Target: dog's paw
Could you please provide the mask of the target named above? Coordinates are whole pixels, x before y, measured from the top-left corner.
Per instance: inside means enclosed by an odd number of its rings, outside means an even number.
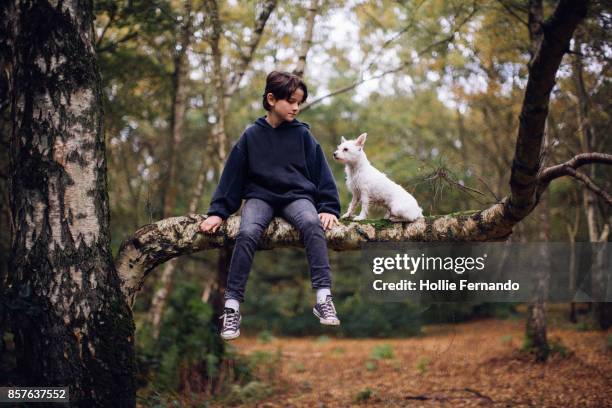
[[[366,219],[366,217],[364,216],[359,215],[359,216],[354,217],[353,220],[354,221],[360,221]]]
[[[352,214],[346,213],[342,215],[341,218],[342,219],[350,219],[352,216]]]

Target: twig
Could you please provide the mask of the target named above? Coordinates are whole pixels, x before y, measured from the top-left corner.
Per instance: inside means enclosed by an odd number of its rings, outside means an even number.
[[[392,74],[401,71],[408,66],[412,64],[412,61],[404,61],[398,66],[392,69],[385,71],[378,75],[373,76],[367,79],[362,78],[347,86],[331,92],[303,105],[300,110],[303,112],[309,109],[316,104],[317,104],[326,99],[351,90],[364,83],[373,80],[381,78],[389,74]],[[417,53],[418,57],[445,43],[447,43],[453,40],[455,35],[463,25],[467,23],[476,12],[476,8],[474,8],[470,14],[456,27],[450,35],[426,47]]]
[[[139,34],[137,31],[126,34],[125,36],[118,40],[110,43],[104,47],[100,48],[98,48],[97,53],[101,53],[112,50],[113,49],[118,45],[131,39],[136,38]]]
[[[577,154],[571,159],[563,163],[543,169],[538,178],[539,187],[537,191],[541,194],[551,181],[562,176],[571,176],[584,183],[586,187],[593,191],[606,201],[608,205],[612,205],[612,198],[610,194],[598,186],[585,174],[577,171],[577,168],[584,165],[598,163],[612,165],[612,155],[603,153],[594,152]]]
[[[498,3],[502,5],[505,10],[512,16],[527,27],[528,27],[528,23],[524,20],[517,14],[514,11],[511,6],[507,4],[502,0],[497,0]]]

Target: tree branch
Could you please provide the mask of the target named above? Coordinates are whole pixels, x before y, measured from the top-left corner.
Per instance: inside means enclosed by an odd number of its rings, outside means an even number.
[[[554,179],[567,174],[563,171],[566,168],[576,169],[587,164],[594,164],[596,163],[612,165],[612,155],[604,153],[592,152],[590,153],[583,153],[575,156],[566,162],[553,166],[547,168],[542,171],[538,178],[539,183],[547,183]]]
[[[411,223],[392,222],[384,220],[372,220],[359,222],[349,221],[341,221],[341,225],[325,232],[328,248],[341,251],[360,249],[361,244],[367,242],[444,241],[460,242],[465,241],[489,241],[502,240],[511,234],[514,223],[510,219],[505,209],[506,199],[483,210],[423,218]],[[199,251],[224,247],[234,242],[239,230],[240,216],[230,216],[214,235],[204,234],[199,231],[199,225],[207,216],[198,214],[190,214],[186,216],[168,218],[142,227],[122,243],[115,260],[115,265],[122,282],[122,290],[131,305],[136,293],[142,286],[147,275],[157,266],[171,259]],[[270,249],[284,247],[302,247],[299,232],[284,219],[275,217],[261,238],[259,249]]]
[[[305,35],[300,52],[298,56],[298,61],[296,67],[293,72],[296,76],[303,77],[305,71],[307,55],[312,45],[313,41],[313,34],[316,16],[318,12],[318,4],[319,0],[311,0],[310,8],[309,6],[308,10]]]
[[[264,3],[263,8],[256,21],[254,32],[250,42],[248,44],[247,51],[241,56],[235,69],[235,74],[231,77],[226,95],[226,97],[231,97],[238,88],[241,80],[245,73],[247,68],[260,41],[266,24],[272,12],[275,8],[277,4],[277,0],[269,0]]]
[[[324,95],[305,104],[301,107],[300,111],[303,112],[326,99],[351,90],[364,83],[372,80],[381,78],[387,75],[401,71],[408,66],[412,64],[412,61],[405,61],[398,66],[366,79],[362,78],[353,83]],[[467,23],[476,12],[476,8],[474,8],[470,14],[456,27],[450,35],[442,39],[427,46],[417,53],[418,57],[429,52],[439,46],[453,40],[456,33],[461,27]]]
[[[370,62],[365,69],[360,72],[365,72],[369,71],[371,67],[375,64],[381,54],[385,49],[409,30],[414,27],[416,20],[417,12],[419,9],[427,0],[423,0],[417,4],[411,14],[411,19],[402,29],[397,32],[390,38],[382,44],[380,48],[377,50],[372,58],[370,58]]]
[[[612,205],[612,197],[605,191],[599,187],[586,175],[576,170],[579,167],[588,164],[598,163],[612,165],[612,155],[603,153],[585,153],[577,155],[566,162],[553,166],[547,168],[543,170],[538,178],[539,187],[538,188],[538,197],[545,190],[550,182],[555,179],[564,176],[571,176],[583,182],[585,186],[597,194],[606,201],[608,205]]]
[[[538,185],[538,175],[541,165],[542,154],[541,150],[544,130],[548,109],[550,94],[555,83],[556,74],[564,54],[569,47],[569,42],[578,23],[586,14],[586,1],[579,1],[561,0],[553,14],[543,25],[543,37],[529,67],[529,75],[521,112],[515,153],[512,165],[510,181],[511,194],[509,204],[509,209],[513,217],[518,220],[524,218],[537,204],[536,190]]]
[[[498,3],[502,5],[502,6],[509,14],[515,18],[520,22],[527,27],[529,27],[529,25],[527,21],[526,21],[514,11],[512,5],[506,3],[505,1],[501,0],[497,0]]]
[[[100,47],[104,37],[107,31],[112,24],[114,20],[116,15],[117,9],[116,5],[113,5],[111,10],[110,12],[109,19],[107,23],[104,27],[100,35],[97,39],[95,43],[95,47],[98,51]]]
[[[101,53],[109,51],[113,49],[118,45],[131,39],[136,38],[139,34],[136,30],[135,32],[131,32],[126,34],[126,35],[119,39],[115,41],[111,42],[107,45],[103,47],[97,49],[97,53]]]
[[[331,92],[303,105],[299,111],[303,112],[326,99],[349,91],[366,82],[384,77],[384,76],[401,71],[413,62],[410,62],[405,62],[394,68],[383,72],[379,74],[366,79],[361,79],[351,84]],[[420,56],[430,51],[436,47],[447,42],[450,42],[454,37],[454,33],[449,36],[435,43],[431,44],[416,54]]]

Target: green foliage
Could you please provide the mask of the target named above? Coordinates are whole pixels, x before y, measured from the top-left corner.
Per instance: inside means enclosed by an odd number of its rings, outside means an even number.
[[[345,354],[346,350],[345,348],[341,347],[334,347],[331,351],[332,355],[341,355]]]
[[[392,359],[393,357],[393,349],[391,345],[387,344],[384,344],[380,345],[376,345],[372,350],[371,354],[371,358],[375,360],[388,359]]]
[[[280,349],[278,349],[274,352],[259,350],[257,350],[251,353],[248,358],[248,364],[255,376],[260,379],[268,381],[272,381],[275,380],[280,366],[280,361],[282,354]]]
[[[265,344],[272,342],[275,338],[269,330],[262,330],[259,334],[257,338],[258,342]]]
[[[357,403],[361,403],[365,402],[371,398],[373,394],[372,390],[369,388],[365,388],[361,390],[360,390],[355,397],[354,400]]]
[[[366,370],[371,371],[373,371],[377,369],[378,367],[377,362],[372,360],[368,360],[367,362],[366,360],[365,366]]]
[[[421,329],[421,324],[420,315],[416,307],[409,303],[401,303],[397,302],[391,303],[372,304],[362,299],[358,296],[352,296],[339,303],[337,308],[341,321],[341,329],[344,335],[351,337],[383,337],[410,336],[419,334]]]
[[[251,403],[266,397],[272,394],[273,390],[268,384],[258,381],[251,381],[244,385],[234,384],[229,393],[223,400],[229,404],[242,404]]]
[[[217,377],[219,364],[223,349],[211,324],[212,311],[209,305],[201,301],[200,296],[201,288],[196,285],[188,283],[182,283],[177,286],[173,292],[164,315],[158,340],[154,342],[148,332],[149,326],[142,327],[139,334],[148,341],[141,343],[139,350],[141,360],[150,370],[149,376],[156,389],[167,390],[179,389],[181,370],[187,370],[196,369],[206,378],[212,379]]]
[[[425,374],[427,371],[429,367],[430,361],[430,359],[426,357],[422,357],[418,359],[416,364],[416,368],[419,374]]]
[[[465,301],[460,303],[431,304],[423,314],[423,321],[430,323],[454,323],[468,321],[472,319],[485,318],[491,317],[504,319],[517,317],[516,305],[511,303],[476,303]]]
[[[575,353],[562,343],[561,338],[554,338],[549,341],[549,347],[551,355],[556,355],[563,359],[572,356]]]
[[[513,336],[509,334],[507,335],[505,335],[501,336],[500,340],[503,346],[509,346],[511,345],[513,340]]]
[[[582,322],[578,322],[575,326],[575,330],[579,332],[583,332],[587,331],[592,330],[592,328],[590,324],[586,321],[580,321]]]

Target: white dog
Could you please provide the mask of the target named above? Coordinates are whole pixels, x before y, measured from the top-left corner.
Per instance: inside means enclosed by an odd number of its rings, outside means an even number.
[[[393,221],[414,221],[422,216],[422,209],[418,204],[414,197],[400,186],[370,164],[363,149],[368,134],[363,133],[355,140],[347,140],[342,136],[341,143],[333,154],[334,159],[339,162],[345,164],[347,186],[352,193],[352,198],[348,210],[341,218],[351,218],[359,201],[361,201],[361,212],[353,220],[364,220],[367,216],[370,204],[376,204],[386,208],[387,212],[384,218]]]

